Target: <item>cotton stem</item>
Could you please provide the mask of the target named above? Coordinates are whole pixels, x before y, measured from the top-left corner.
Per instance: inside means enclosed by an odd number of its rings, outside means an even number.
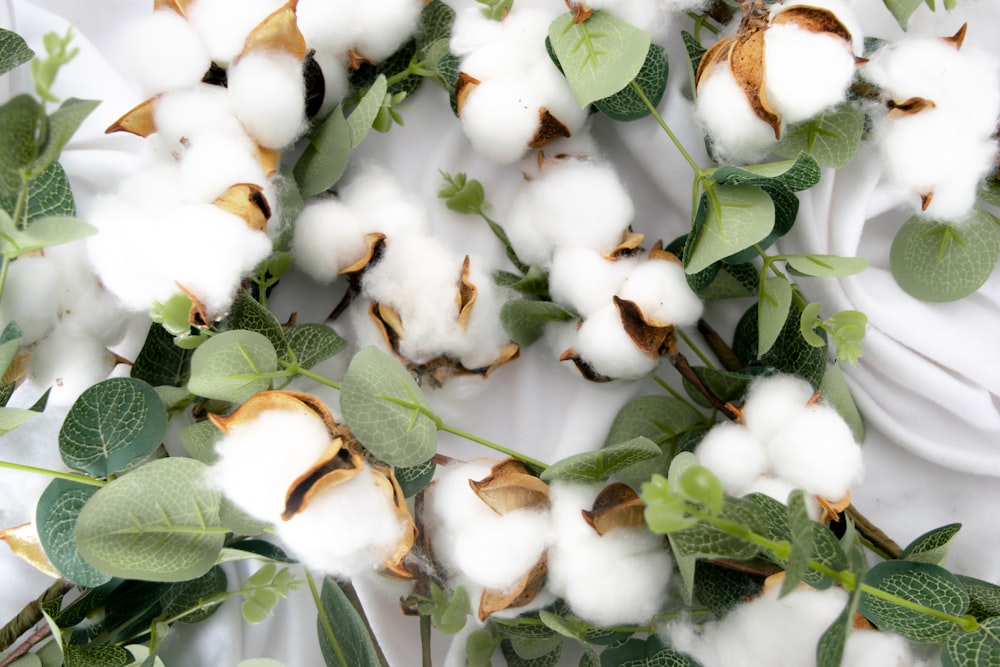
[[[719,360],[723,368],[728,371],[738,371],[742,369],[744,365],[729,346],[706,320],[700,319],[697,324],[697,328],[703,339]]]
[[[102,487],[106,485],[106,481],[96,479],[88,476],[57,471],[4,461],[0,461],[0,468],[3,468],[20,471],[46,475],[50,477],[71,481],[92,486]]]
[[[631,88],[649,110],[651,114],[670,139],[685,160],[697,174],[701,172],[701,168],[686,149],[657,110],[640,86],[634,80],[629,83]]]
[[[730,419],[734,421],[738,421],[739,413],[733,407],[716,396],[709,388],[705,386],[683,354],[676,352],[669,356],[671,362],[681,375],[691,383],[710,403],[713,407],[723,413]]]

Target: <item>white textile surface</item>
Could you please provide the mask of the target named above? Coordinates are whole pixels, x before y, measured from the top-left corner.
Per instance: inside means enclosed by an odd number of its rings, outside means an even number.
[[[1000,530],[992,513],[1000,498],[1000,272],[972,297],[950,304],[926,304],[910,298],[894,282],[888,268],[889,242],[906,215],[894,193],[882,183],[875,157],[862,150],[847,170],[825,172],[820,185],[803,194],[799,219],[792,233],[780,242],[781,251],[859,255],[870,259],[871,269],[844,279],[802,279],[802,287],[811,300],[823,301],[827,312],[853,308],[867,313],[870,322],[861,363],[844,371],[869,428],[865,447],[866,479],[853,492],[854,504],[902,545],[930,528],[957,521],[964,522],[948,562],[952,570],[1000,583]],[[98,193],[111,191],[134,166],[142,140],[122,135],[104,136],[103,128],[143,99],[128,73],[123,34],[152,8],[150,0],[8,0],[0,3],[0,26],[17,30],[40,52],[43,33],[73,25],[81,55],[61,72],[56,93],[103,101],[62,155],[84,220]],[[632,396],[657,391],[648,383],[589,384],[543,343],[524,351],[520,360],[499,370],[473,398],[448,390],[431,397],[435,407],[449,423],[549,462],[600,446],[617,409]],[[440,171],[465,171],[483,182],[499,221],[522,177],[516,168],[491,166],[473,154],[440,89],[428,82],[402,111],[406,125],[367,139],[353,159],[374,161],[389,167],[431,210],[436,231],[464,251],[500,257],[495,240],[480,221],[450,213],[436,198]],[[164,659],[172,667],[233,667],[244,657],[273,657],[295,667],[320,666],[313,602],[304,588],[279,605],[274,616],[258,627],[243,624],[237,602],[231,602],[206,624],[175,629],[168,637]],[[667,241],[686,231],[690,215],[690,170],[652,119],[620,126],[595,117],[592,129],[598,143],[620,169],[636,202],[636,230]],[[398,591],[364,580],[357,584],[391,665],[403,667],[420,664],[417,621],[399,614]],[[911,33],[951,35],[966,19],[970,24],[967,42],[1000,53],[1000,2],[961,2],[953,13],[918,10],[911,22]],[[58,468],[55,439],[65,406],[56,406],[43,418],[0,440],[0,459]],[[672,83],[660,110],[698,161],[709,164],[685,94],[686,74],[678,39],[669,48]],[[3,549],[0,553],[0,622],[5,622],[49,583]],[[0,470],[0,528],[32,520],[34,501],[48,480]],[[280,318],[297,309],[303,322],[322,316],[334,298],[300,276],[294,276],[275,295]],[[869,34],[895,38],[902,33],[878,0],[851,1]],[[31,88],[25,67],[0,79],[0,101]],[[706,317],[729,331],[743,306],[726,303],[711,306]],[[443,436],[442,453],[469,458],[489,453],[468,443]],[[456,651],[448,652],[448,638],[435,636],[435,664],[463,664]]]

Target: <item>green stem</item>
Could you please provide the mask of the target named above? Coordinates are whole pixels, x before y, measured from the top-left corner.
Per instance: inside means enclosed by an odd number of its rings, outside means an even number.
[[[106,485],[106,481],[93,478],[88,476],[57,471],[9,462],[4,461],[0,461],[0,468],[4,468],[14,470],[46,475],[55,478],[62,479],[98,487],[102,487]]]
[[[754,249],[764,260],[759,279],[760,283],[760,294],[764,294],[763,287],[766,272],[769,268],[777,276],[787,281],[793,287],[792,294],[794,304],[801,310],[808,306],[807,302],[794,283],[776,266],[776,262],[785,260],[787,256],[781,255],[770,256],[766,252],[759,244],[754,244]]]
[[[498,444],[462,430],[444,423],[434,415],[422,410],[425,414],[436,422],[438,429],[466,439],[522,461],[532,467],[539,471],[545,470],[548,466],[540,461]]]
[[[308,568],[304,568],[305,575],[318,613],[319,620],[323,630],[335,653],[339,664],[343,667],[351,667],[346,658],[337,640],[330,621],[324,610],[320,594],[313,576],[311,572]]]
[[[12,218],[17,229],[24,229],[26,221],[24,219],[26,214],[28,195],[30,181],[25,180],[22,175],[22,184],[17,197]]]
[[[713,363],[704,353],[682,329],[676,329],[675,331],[688,346],[699,358],[705,366],[713,369],[716,367]]]
[[[11,263],[11,259],[7,255],[3,255],[2,262],[0,265],[0,299],[2,299],[9,268]]]
[[[693,158],[670,128],[666,122],[638,84],[633,80],[629,84],[632,89],[649,110],[651,114],[664,131],[687,162],[696,173],[701,173],[701,168]]]
[[[419,620],[419,624],[422,653],[422,667],[433,667],[431,647],[431,617],[422,615]]]
[[[277,363],[288,371],[287,372],[264,374],[258,377],[265,379],[272,378],[286,377],[297,374],[329,387],[339,390],[341,389],[341,384],[335,381],[303,368],[298,365],[297,361],[293,361],[289,362],[279,358]]]
[[[488,225],[494,234],[505,247],[508,258],[522,274],[526,274],[530,267],[520,259],[513,248],[508,236],[500,224],[490,218],[481,208],[477,208],[475,211]]]

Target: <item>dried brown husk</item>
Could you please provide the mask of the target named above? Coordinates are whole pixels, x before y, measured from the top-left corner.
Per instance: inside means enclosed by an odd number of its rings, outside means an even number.
[[[215,320],[214,314],[210,313],[207,308],[201,301],[194,292],[182,284],[175,282],[179,289],[188,297],[192,304],[189,310],[188,320],[190,325],[200,328],[210,326]]]
[[[278,171],[281,154],[280,150],[276,149],[271,149],[257,146],[258,158],[258,162],[266,176],[270,177]]]
[[[411,579],[415,575],[405,567],[404,562],[414,547],[419,532],[392,467],[381,462],[371,461],[370,465],[375,475],[377,482],[391,499],[397,519],[405,523],[407,527],[392,553],[383,561],[380,573],[386,576],[399,579]]]
[[[832,520],[839,520],[840,514],[850,506],[851,502],[851,495],[849,491],[839,500],[830,500],[817,496],[816,499],[823,511],[819,520],[820,524]]]
[[[469,480],[470,486],[479,499],[499,515],[503,515],[518,509],[546,509],[550,506],[548,485],[531,473],[523,462],[513,458],[509,458],[501,461],[493,466],[489,475],[479,481]]]
[[[466,255],[463,262],[462,271],[458,286],[456,297],[456,302],[459,311],[458,320],[458,324],[463,330],[467,328],[472,311],[478,295],[478,288],[469,280],[470,272],[470,257]]]
[[[214,205],[243,219],[251,230],[261,232],[265,231],[271,215],[271,209],[261,187],[252,183],[238,183],[231,186],[212,203]]]
[[[765,89],[764,49],[764,29],[754,26],[749,31],[738,36],[728,55],[729,69],[737,83],[741,88],[755,115],[773,128],[776,139],[780,139],[781,129],[781,117],[767,101]]]
[[[960,50],[963,45],[967,30],[968,24],[964,23],[956,33],[952,36],[943,38],[945,42],[953,45],[956,50]]]
[[[559,358],[560,361],[572,361],[583,377],[589,381],[597,383],[605,383],[613,381],[614,378],[603,375],[595,371],[591,365],[581,357],[577,351],[570,347],[562,353]]]
[[[35,526],[30,522],[0,531],[0,541],[4,541],[15,555],[39,571],[54,578],[62,578],[61,574],[49,560],[42,546]]]
[[[732,35],[721,39],[707,49],[700,61],[695,76],[695,82],[696,90],[700,85],[701,81],[719,64],[728,62],[729,54],[737,39],[737,35]]]
[[[634,489],[626,484],[617,481],[605,487],[596,497],[591,510],[580,510],[584,520],[601,536],[617,528],[627,528],[645,525],[644,516],[645,504]]]
[[[493,613],[507,609],[522,607],[532,602],[541,590],[547,574],[547,558],[544,553],[536,564],[512,589],[501,591],[490,589],[485,590],[481,597],[478,612],[479,621],[483,621]]]
[[[255,51],[275,50],[287,53],[300,61],[305,60],[308,51],[305,39],[297,25],[296,8],[298,0],[290,0],[286,4],[273,12],[269,15],[251,31],[247,38],[242,52],[238,58]]]
[[[853,38],[850,32],[831,10],[797,4],[796,6],[782,8],[775,13],[771,20],[771,25],[788,24],[793,24],[802,29],[817,33],[824,33],[844,40],[849,47],[852,43]]]
[[[618,308],[624,330],[644,354],[651,359],[657,359],[661,356],[670,352],[674,335],[674,328],[672,324],[662,322],[646,317],[636,303],[614,296],[614,302]]]
[[[0,386],[5,386],[12,383],[19,386],[27,376],[30,366],[31,353],[27,350],[18,350],[13,359],[0,380]]]
[[[557,118],[549,112],[547,108],[543,107],[539,109],[539,124],[535,134],[527,146],[533,149],[541,148],[552,141],[561,138],[567,138],[571,136],[569,128]]]
[[[683,261],[674,253],[663,249],[662,241],[657,241],[654,245],[649,254],[649,259],[652,260],[669,261],[677,264],[683,267]]]
[[[127,132],[143,138],[147,137],[157,131],[154,118],[155,112],[155,105],[158,95],[140,103],[125,113],[105,130],[106,134],[121,132]]]
[[[402,358],[399,352],[399,342],[404,334],[403,323],[399,314],[395,309],[388,305],[372,301],[369,307],[369,314],[376,324],[382,334],[387,346],[397,356]]]
[[[360,273],[372,263],[377,260],[384,248],[386,236],[382,233],[375,232],[366,234],[365,238],[366,244],[366,253],[354,263],[340,270],[339,274],[346,275]]]
[[[616,261],[620,259],[632,256],[638,252],[642,243],[645,238],[645,234],[635,232],[629,227],[626,231],[620,243],[609,253],[604,258],[610,261]]]
[[[332,439],[325,453],[311,467],[291,484],[286,494],[285,508],[282,514],[282,520],[287,521],[306,509],[312,497],[321,490],[347,482],[363,470],[364,456],[360,445],[349,431],[346,435]]]
[[[888,118],[893,119],[914,115],[926,110],[936,108],[935,101],[920,97],[911,97],[901,102],[897,102],[891,98],[886,101],[886,105],[889,110],[888,114]]]
[[[227,434],[233,427],[251,422],[264,412],[270,410],[296,411],[308,414],[321,420],[332,438],[336,436],[340,427],[326,406],[316,397],[307,393],[283,390],[267,390],[255,394],[228,416],[224,417],[211,413],[207,416],[218,429]]]
[[[458,115],[461,116],[466,100],[471,93],[482,81],[464,72],[459,72],[455,87],[456,105]]]
[[[188,8],[194,4],[195,0],[154,0],[154,11],[171,10],[181,16],[186,18]]]

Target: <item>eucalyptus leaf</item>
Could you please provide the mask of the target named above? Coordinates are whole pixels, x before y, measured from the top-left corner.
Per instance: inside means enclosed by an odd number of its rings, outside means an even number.
[[[228,578],[223,568],[215,566],[202,576],[186,581],[179,582],[166,588],[161,598],[162,609],[161,616],[168,618],[184,614],[179,620],[184,623],[191,624],[202,622],[212,616],[221,607],[221,601],[215,604],[200,609],[203,600],[227,592]]]
[[[669,396],[652,395],[634,398],[624,405],[615,417],[605,441],[605,445],[619,444],[641,437],[647,438],[657,444],[661,444],[702,422],[705,418],[686,402]]]
[[[646,57],[634,81],[654,108],[658,107],[665,91],[669,70],[668,63],[664,49],[656,44],[650,44]],[[609,97],[594,101],[594,105],[601,113],[618,122],[629,122],[643,118],[651,114],[651,110],[633,88],[629,85]]]
[[[394,466],[406,467],[420,464],[430,459],[436,451],[437,422],[428,415],[433,415],[421,390],[405,368],[397,361],[374,347],[368,347],[358,352],[351,361],[341,388],[341,409],[346,422],[354,434],[372,455]]]
[[[32,179],[44,172],[57,158],[64,147],[86,118],[101,102],[94,100],[83,100],[75,98],[69,98],[64,101],[58,109],[48,116],[46,131],[44,140],[40,146],[38,156],[32,164],[27,176]]]
[[[126,667],[133,662],[132,656],[123,646],[104,645],[87,647],[81,647],[67,643],[64,647],[64,656],[66,667]]]
[[[846,166],[853,158],[858,148],[864,131],[865,121],[864,113],[853,104],[847,102],[802,123],[792,125],[786,129],[782,138],[773,149],[776,154],[791,158],[803,152],[809,154],[822,167],[840,168]]]
[[[886,7],[892,14],[901,27],[906,31],[909,19],[915,10],[922,4],[923,0],[883,0]]]
[[[976,619],[981,621],[994,616],[1000,616],[1000,585],[963,575],[956,575],[958,579],[970,594],[970,603],[969,614],[973,615]]]
[[[914,216],[903,225],[893,241],[890,253],[890,264],[893,275],[900,287],[910,295],[923,301],[942,302],[958,300],[974,293],[987,281],[1000,257],[1000,236],[990,215],[979,209],[975,209],[960,225],[937,222]]]
[[[27,422],[39,416],[38,412],[27,409],[7,407],[0,407],[0,435],[6,434]]]
[[[1000,616],[984,620],[976,631],[962,634],[955,634],[948,637],[941,655],[942,661],[942,667],[979,667],[1000,664]]]
[[[82,558],[79,552],[74,535],[75,525],[80,512],[87,502],[97,491],[97,487],[61,479],[54,479],[37,501],[35,521],[42,547],[50,561],[62,575],[79,586],[93,588],[110,581],[111,577],[97,570]]]
[[[557,665],[561,656],[562,640],[558,637],[558,641],[550,640],[540,645],[542,649],[549,648],[549,652],[535,655],[536,651],[529,652],[533,657],[524,657],[520,655],[513,639],[504,639],[500,645],[502,654],[506,661],[508,667],[553,667]],[[531,646],[530,642],[527,646]]]
[[[425,55],[432,46],[440,41],[449,39],[456,14],[450,6],[440,0],[432,0],[423,6],[414,36],[418,50]]]
[[[711,178],[718,183],[728,185],[751,185],[760,187],[779,186],[792,192],[809,189],[818,183],[821,177],[821,171],[815,159],[805,152],[801,152],[788,160],[738,167],[729,165],[720,167],[712,173]]]
[[[849,594],[848,603],[838,616],[822,635],[817,645],[817,667],[840,667],[846,642],[849,634],[853,630],[855,617],[861,596],[861,587],[856,587]],[[853,564],[852,571],[857,577],[863,572],[865,563],[863,550],[858,545],[853,551]]]
[[[647,438],[640,436],[626,442],[608,446],[598,450],[578,454],[561,460],[547,467],[540,476],[543,481],[550,482],[557,480],[587,483],[603,482],[614,473],[641,461],[659,456],[662,452],[657,445]]]
[[[896,560],[879,563],[870,569],[862,579],[865,584],[919,605],[953,616],[965,615],[970,603],[970,597],[966,589],[954,575],[939,566],[927,563]],[[952,622],[864,593],[858,606],[861,613],[882,629],[895,632],[911,640],[923,642],[935,642],[943,640],[956,632],[957,626]]]
[[[242,330],[257,332],[268,339],[275,350],[284,355],[288,344],[283,327],[270,310],[264,306],[245,289],[240,289],[236,294],[230,307],[228,314],[216,324],[216,328],[223,332],[227,331]]]
[[[697,599],[706,606],[718,617],[723,617],[726,613],[750,599],[757,597],[762,590],[762,578],[747,573],[716,565],[708,561],[703,560],[696,563],[694,582],[694,589]]]
[[[0,210],[0,253],[8,257],[13,258],[48,247],[59,245],[97,234],[97,228],[90,224],[76,218],[63,216],[42,217],[34,221],[25,229],[18,229],[5,211]]]
[[[284,334],[288,344],[292,349],[300,367],[308,369],[325,360],[338,354],[348,347],[348,342],[327,325],[318,323],[306,323],[291,326],[285,330]]]
[[[629,24],[604,11],[595,11],[587,20],[577,23],[572,12],[562,14],[551,23],[548,33],[550,43],[577,103],[582,108],[593,102],[610,96],[622,90],[638,75],[646,60],[651,38],[648,33]]]
[[[34,53],[21,36],[14,32],[6,29],[0,28],[0,75],[4,74],[17,67],[31,60],[34,55]]]
[[[807,380],[815,387],[819,387],[826,370],[827,360],[825,347],[813,347],[804,340],[800,333],[801,312],[793,302],[788,318],[773,347],[764,355],[757,357],[757,305],[750,306],[737,324],[733,339],[733,350],[741,361],[750,368],[770,369],[799,376]],[[826,333],[822,330],[817,334],[825,339]]]
[[[523,347],[527,347],[538,340],[543,334],[546,325],[551,322],[568,321],[575,319],[575,315],[560,305],[549,301],[543,301],[524,299],[514,299],[504,303],[501,309],[500,318],[505,331],[510,337],[512,341]]]
[[[68,466],[88,473],[95,477],[104,478],[128,469],[149,456],[161,443],[166,433],[167,415],[161,400],[152,387],[143,381],[131,378],[110,378],[88,388],[76,400],[65,419],[59,433],[59,448],[61,456]]]
[[[785,577],[782,583],[779,595],[783,596],[793,591],[804,578],[809,568],[809,562],[814,553],[813,528],[813,522],[809,517],[804,495],[800,489],[796,489],[789,495],[787,503],[787,517],[790,537],[791,551],[785,566]]]
[[[28,188],[25,218],[28,224],[40,218],[55,216],[72,217],[76,215],[75,202],[66,173],[57,160],[29,184]],[[0,193],[0,208],[13,215],[16,204],[16,196]]]
[[[433,461],[429,460],[415,466],[403,467],[395,467],[394,472],[396,479],[399,484],[404,496],[408,498],[414,496],[415,494],[429,485],[433,478],[437,467]]]
[[[201,576],[213,566],[224,542],[226,531],[217,517],[222,493],[204,482],[205,465],[192,459],[166,458],[147,463],[100,489],[85,505],[77,520],[75,535],[80,554],[95,568],[112,576],[160,581],[182,581]]]
[[[784,257],[789,264],[798,274],[820,277],[841,277],[855,274],[864,270],[868,265],[867,259],[860,257],[844,257],[832,255],[788,255]]]
[[[961,527],[960,523],[953,523],[929,531],[915,538],[903,551],[899,558],[908,561],[929,563],[941,566],[945,564],[952,544]]]
[[[685,253],[685,273],[690,274],[697,273],[714,263],[749,247],[765,238],[772,230],[775,220],[775,208],[771,197],[759,187],[743,185],[717,185],[714,190],[718,203],[718,210],[705,194],[700,205],[706,207],[704,222],[691,231],[695,239],[690,253]]]
[[[308,146],[294,167],[294,176],[303,197],[310,197],[323,193],[336,184],[345,171],[351,150],[352,142],[351,131],[343,112],[342,106],[338,105],[310,136]]]
[[[864,421],[851,394],[844,378],[843,372],[839,364],[834,364],[829,367],[824,375],[819,389],[825,401],[833,406],[849,426],[856,442],[863,443],[865,439],[866,429]]]
[[[771,349],[781,333],[787,319],[792,302],[793,294],[792,287],[786,278],[779,276],[773,276],[766,279],[763,284],[758,297],[758,340],[757,357],[762,356]]]
[[[218,428],[208,419],[183,426],[180,431],[180,439],[182,445],[189,456],[210,466],[218,459],[214,449],[214,444],[221,434]]]
[[[270,381],[259,375],[274,372],[277,368],[277,354],[271,342],[261,333],[243,330],[233,330],[211,337],[197,348],[191,360],[191,373],[187,388],[193,393],[202,397],[240,403],[253,395],[270,387]]]
[[[190,372],[190,362],[193,351],[183,349],[174,344],[174,337],[161,325],[153,322],[148,330],[146,339],[133,364],[130,374],[132,378],[144,381],[153,386],[183,387],[187,382]]]
[[[347,597],[334,580],[327,578],[323,581],[317,627],[320,647],[327,667],[380,667],[380,662],[372,640],[361,618]]]
[[[0,191],[10,195],[16,194],[23,181],[28,179],[23,174],[35,159],[39,149],[37,138],[39,134],[39,103],[30,95],[22,94],[14,97],[0,107]]]
[[[381,107],[387,91],[386,79],[384,75],[379,75],[358,104],[347,118],[347,122],[350,138],[350,146],[352,150],[360,145],[368,133]]]

